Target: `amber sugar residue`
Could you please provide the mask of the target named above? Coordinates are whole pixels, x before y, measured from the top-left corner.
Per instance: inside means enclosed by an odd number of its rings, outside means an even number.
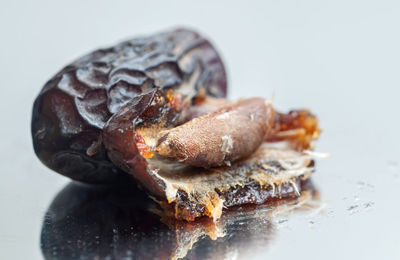
[[[266,139],[269,141],[277,141],[288,140],[294,145],[296,149],[300,150],[313,149],[313,144],[312,142],[318,138],[321,132],[318,126],[318,119],[310,111],[306,110],[293,110],[286,114],[280,113],[276,113],[276,116],[274,124],[274,133]]]
[[[206,100],[207,97],[206,92],[204,88],[200,88],[197,96],[194,101],[195,106],[196,105],[199,105],[203,104]]]
[[[183,100],[181,95],[177,94],[174,93],[173,90],[169,89],[167,92],[167,96],[166,94],[168,100],[169,106],[175,108],[175,109],[177,112],[181,112],[183,107]]]
[[[154,155],[154,153],[150,148],[145,142],[145,141],[141,135],[137,134],[135,134],[135,139],[136,145],[140,153],[144,158],[148,159],[153,157]]]

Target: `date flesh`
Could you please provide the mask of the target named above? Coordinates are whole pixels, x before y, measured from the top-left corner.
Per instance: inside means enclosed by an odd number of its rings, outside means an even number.
[[[259,146],[250,156],[232,162],[230,166],[216,167],[194,167],[189,164],[182,163],[176,158],[168,158],[157,153],[149,158],[145,158],[138,149],[136,136],[140,135],[150,149],[156,149],[163,131],[179,132],[180,127],[186,128],[186,124],[199,126],[198,120],[221,115],[228,102],[217,102],[224,107],[214,114],[196,106],[196,113],[203,111],[204,115],[189,121],[185,115],[191,117],[192,113],[177,112],[176,108],[170,104],[166,95],[161,91],[157,91],[151,94],[143,95],[139,98],[152,100],[144,103],[151,104],[143,108],[137,97],[130,102],[111,118],[104,129],[104,142],[111,160],[123,170],[130,173],[136,179],[156,198],[173,206],[175,218],[192,221],[198,217],[205,216],[216,219],[220,217],[228,195],[233,193],[237,194],[236,198],[225,206],[232,206],[250,203],[261,203],[272,198],[280,198],[283,187],[292,187],[296,192],[299,180],[306,179],[314,170],[314,164],[310,156],[294,149],[290,138],[288,143],[267,142],[265,135],[260,138]],[[271,136],[277,135],[273,130],[279,128],[275,125],[275,118],[272,112],[268,120],[272,119]],[[245,190],[251,187],[259,187],[249,189],[255,192],[251,197]],[[238,107],[247,108],[242,104],[227,111],[237,111]],[[235,129],[242,126],[230,125]],[[242,134],[238,135],[238,139],[243,138]],[[254,200],[255,195],[261,199]],[[251,113],[246,115],[251,119]]]

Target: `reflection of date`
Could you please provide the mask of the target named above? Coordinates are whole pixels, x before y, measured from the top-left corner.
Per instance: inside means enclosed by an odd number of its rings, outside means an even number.
[[[160,133],[156,151],[161,155],[175,159],[190,165],[207,168],[217,166],[228,165],[237,160],[248,156],[254,152],[260,145],[263,141],[268,130],[272,125],[274,117],[274,113],[271,104],[267,104],[263,98],[251,98],[238,101],[220,108],[218,110],[193,119],[185,124],[169,130],[165,130]]]

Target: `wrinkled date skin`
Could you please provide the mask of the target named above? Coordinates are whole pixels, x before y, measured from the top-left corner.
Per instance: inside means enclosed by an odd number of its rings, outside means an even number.
[[[195,32],[183,28],[147,37],[137,38],[122,42],[113,47],[98,50],[80,58],[57,73],[52,79],[47,82],[36,99],[33,107],[32,120],[32,133],[34,149],[37,155],[44,164],[59,173],[79,181],[91,183],[105,183],[123,179],[128,179],[128,175],[117,168],[109,159],[103,144],[103,128],[111,116],[115,114],[130,101],[140,95],[153,92],[159,88],[164,94],[170,89],[185,96],[196,97],[201,90],[206,96],[217,97],[226,97],[226,76],[224,67],[220,58],[213,46],[205,39]],[[147,98],[139,98],[140,103],[135,106],[147,107],[151,99]]]

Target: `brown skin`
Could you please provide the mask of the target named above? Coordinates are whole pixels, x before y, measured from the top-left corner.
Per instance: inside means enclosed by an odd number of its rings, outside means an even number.
[[[215,111],[193,119],[182,125],[172,129],[160,132],[156,152],[161,155],[194,166],[207,168],[228,165],[235,161],[246,157],[250,155],[258,148],[272,128],[274,117],[274,111],[270,103],[266,103],[265,99],[261,98],[251,98],[242,100],[223,106]]]
[[[120,109],[109,121],[103,131],[103,137],[104,143],[107,149],[109,158],[120,168],[130,174],[150,191],[152,195],[160,198],[164,198],[164,186],[159,180],[154,178],[153,174],[147,170],[147,161],[138,147],[136,129],[142,125],[150,125],[157,124],[158,121],[162,121],[167,128],[168,124],[173,124],[177,117],[174,108],[170,107],[163,92],[159,90],[154,90],[148,93],[132,99],[129,103]]]

